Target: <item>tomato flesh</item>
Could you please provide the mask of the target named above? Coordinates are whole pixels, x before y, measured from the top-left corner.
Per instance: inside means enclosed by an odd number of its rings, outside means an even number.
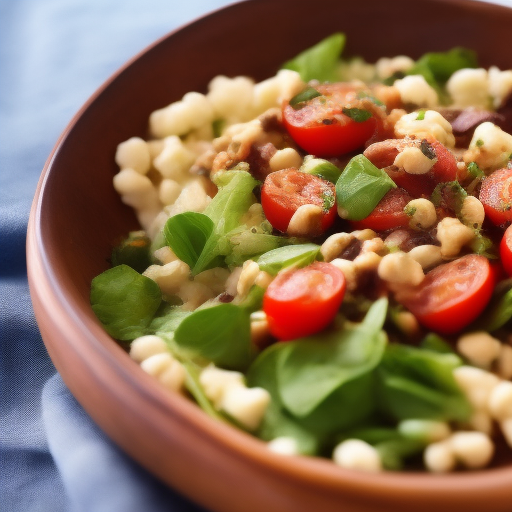
[[[386,231],[392,229],[409,226],[410,217],[404,211],[405,206],[413,199],[406,190],[400,188],[389,190],[367,218],[357,221],[352,221],[352,226],[356,229],[372,229],[375,231]]]
[[[482,256],[471,254],[441,265],[430,271],[420,285],[400,292],[396,294],[396,299],[414,314],[420,323],[426,327],[442,334],[452,334],[458,332],[477,318],[490,300],[494,286],[494,274],[488,260]]]
[[[308,266],[300,269],[286,270],[279,273],[266,290],[263,300],[263,309],[266,314],[271,334],[278,339],[285,341],[305,337],[320,331],[329,325],[334,318],[342,302],[346,287],[345,277],[341,271],[332,264],[323,262],[316,262]]]
[[[512,277],[512,226],[509,226],[505,232],[501,241],[500,246],[500,256],[502,265],[508,275]]]
[[[315,87],[322,96],[311,99],[300,108],[294,107],[287,103],[283,104],[283,123],[289,133],[296,143],[310,154],[320,157],[331,157],[343,155],[361,147],[371,138],[380,125],[375,115],[362,122],[358,122],[343,113],[343,109],[347,106],[357,107],[361,102],[357,100],[357,89],[349,84],[338,83],[336,84],[326,84]]]
[[[479,198],[483,205],[486,216],[490,219],[492,223],[498,226],[512,221],[512,169],[505,168],[495,171],[482,182],[482,186],[480,191]]]
[[[266,178],[261,191],[261,202],[265,216],[274,228],[282,232],[286,232],[291,219],[294,214],[300,206],[311,204],[321,207],[323,211],[321,221],[316,235],[320,235],[332,225],[336,217],[335,188],[333,184],[315,176],[291,168],[271,173]]]

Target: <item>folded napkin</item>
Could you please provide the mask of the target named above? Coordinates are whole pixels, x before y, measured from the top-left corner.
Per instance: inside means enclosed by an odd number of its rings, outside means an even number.
[[[207,12],[231,3],[225,0],[198,0],[191,2],[158,0],[0,0],[0,511],[5,512],[196,512],[201,510],[161,483],[113,445],[92,421],[66,388],[47,355],[34,318],[26,278],[25,239],[29,212],[36,185],[45,161],[62,130],[87,98],[123,63],[159,37]]]

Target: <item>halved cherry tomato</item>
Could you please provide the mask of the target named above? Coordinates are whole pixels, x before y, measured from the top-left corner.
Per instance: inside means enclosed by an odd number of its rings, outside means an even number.
[[[500,246],[500,252],[501,262],[503,267],[508,275],[512,277],[512,224],[506,230],[501,241]]]
[[[399,168],[393,166],[394,161],[399,152],[408,147],[420,147],[422,142],[417,139],[392,139],[376,143],[370,146],[365,150],[364,155],[375,165],[381,169],[385,169],[388,174],[398,186],[404,188],[415,198],[423,196],[430,196],[438,183],[456,181],[458,171],[456,158],[445,146],[435,139],[431,138],[423,140],[428,144],[435,154],[437,160],[429,172],[422,174],[410,174]]]
[[[498,226],[506,223],[512,221],[512,168],[505,168],[495,171],[483,180],[479,196],[480,200],[483,204],[486,216],[490,219],[492,223]]]
[[[367,218],[357,221],[350,222],[355,229],[372,229],[376,231],[385,231],[390,229],[409,226],[410,217],[404,211],[405,207],[412,198],[407,191],[401,188],[397,188],[388,191]]]
[[[430,271],[420,285],[396,293],[396,299],[414,314],[420,323],[434,331],[444,334],[451,334],[456,333],[476,319],[490,300],[493,291],[495,277],[488,260],[482,256],[471,254],[441,265]]]
[[[316,262],[302,269],[286,270],[279,273],[266,290],[263,300],[263,309],[267,316],[270,331],[272,335],[281,340],[291,340],[307,336],[316,333],[328,326],[332,321],[342,302],[346,286],[344,274],[332,264],[323,262]]]
[[[273,227],[279,231],[286,232],[291,219],[294,214],[300,206],[311,204],[322,207],[323,211],[320,225],[314,235],[319,235],[326,231],[333,223],[336,217],[335,188],[333,184],[315,176],[291,168],[273,172],[267,176],[261,190],[261,203],[266,217]]]
[[[346,107],[363,110],[363,103],[358,97],[357,88],[350,84],[344,83],[317,85],[316,90],[322,95],[309,100],[299,107],[284,103],[283,108],[283,122],[289,133],[296,143],[309,153],[319,157],[330,157],[343,155],[361,147],[371,138],[379,125],[379,120],[373,115],[360,123],[342,112]]]

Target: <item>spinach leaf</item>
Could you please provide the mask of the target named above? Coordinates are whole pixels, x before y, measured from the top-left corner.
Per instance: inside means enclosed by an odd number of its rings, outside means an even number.
[[[253,387],[258,386],[267,390],[271,396],[271,400],[257,434],[261,439],[269,441],[278,437],[291,437],[296,441],[298,452],[303,455],[314,455],[318,453],[322,438],[301,425],[299,421],[291,416],[283,406],[279,395],[276,372],[277,362],[286,345],[282,343],[277,343],[263,351],[251,365],[246,375],[248,386]]]
[[[258,258],[257,262],[261,270],[265,271],[272,275],[276,275],[281,269],[293,266],[299,268],[304,267],[312,263],[321,257],[320,252],[320,246],[310,243],[308,244],[294,245],[278,248],[265,253]]]
[[[272,229],[267,229],[265,225],[268,221],[264,221],[263,226],[247,228],[242,226],[228,233],[225,238],[229,241],[230,251],[225,260],[227,265],[241,266],[247,259],[256,259],[262,254],[282,246],[289,245],[296,243],[297,239],[273,235],[271,233]]]
[[[340,56],[345,43],[345,35],[341,33],[335,33],[308,49],[302,52],[294,58],[283,65],[282,68],[297,71],[305,83],[315,79],[321,82],[334,81],[338,78],[336,72]]]
[[[185,212],[169,218],[166,223],[163,230],[166,241],[169,246],[179,259],[188,264],[190,268],[194,267],[201,254],[208,239],[212,233],[214,228],[212,220],[207,216],[203,214],[194,212]]]
[[[161,304],[162,298],[160,289],[155,282],[139,273],[127,265],[119,265],[104,272],[92,280],[90,300],[93,311],[111,336],[119,340],[128,341],[148,333],[148,328],[153,317]]]
[[[203,212],[212,222],[214,227],[203,248],[192,270],[192,274],[195,275],[205,270],[219,265],[225,256],[229,254],[231,248],[227,234],[239,226],[242,216],[254,201],[253,190],[258,182],[247,172],[238,170],[225,172],[216,179],[220,190]]]
[[[129,266],[138,272],[141,273],[149,267],[152,264],[150,246],[151,248],[151,240],[147,237],[143,231],[129,232],[129,236],[113,249],[111,257],[112,267],[125,264]]]
[[[400,420],[413,418],[417,419],[450,420],[466,421],[471,411],[471,407],[457,385],[453,377],[453,370],[461,364],[461,360],[454,354],[448,353],[439,353],[409,346],[393,344],[387,347],[379,369],[381,403],[383,412],[394,419]]]
[[[192,353],[224,368],[242,370],[246,369],[254,357],[254,350],[251,344],[250,327],[250,313],[246,308],[228,303],[196,310],[180,322],[174,333],[174,339],[179,348]]]
[[[465,68],[474,68],[478,67],[477,56],[474,51],[461,47],[457,47],[445,52],[433,52],[424,54],[407,73],[409,75],[420,74],[424,76],[428,82],[434,82],[442,84],[446,82],[455,71]]]
[[[370,322],[360,324],[326,334],[322,338],[314,337],[287,343],[278,362],[277,375],[280,395],[284,406],[293,416],[307,420],[307,425],[316,430],[329,431],[343,427],[347,428],[365,418],[373,408],[372,388],[373,384],[373,371],[379,363],[383,353],[387,338],[381,330],[383,324],[374,321],[382,317],[381,312],[387,305],[387,300],[381,299],[374,304],[368,314],[373,320],[373,326]],[[343,415],[342,411],[351,412]]]
[[[392,179],[387,175],[385,171],[379,169],[368,160],[363,154],[354,157],[349,162],[336,183],[336,195],[338,207],[338,212],[341,217],[350,220],[361,220],[365,218],[370,214],[387,192],[396,186]]]

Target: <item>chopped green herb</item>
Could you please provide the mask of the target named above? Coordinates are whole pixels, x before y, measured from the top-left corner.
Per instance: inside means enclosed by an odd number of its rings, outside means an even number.
[[[468,173],[472,178],[477,179],[481,179],[485,177],[485,173],[480,169],[476,162],[471,162],[467,165],[467,169]]]
[[[217,138],[221,136],[223,130],[226,125],[226,121],[223,119],[217,119],[212,122],[212,126],[213,134],[214,138]]]
[[[312,87],[307,88],[290,99],[289,104],[296,109],[300,109],[304,103],[316,97],[322,96],[320,95],[322,94]]]
[[[482,139],[478,139],[476,142],[476,146],[478,147],[482,147],[484,145],[484,141]]]
[[[416,120],[421,121],[425,119],[425,110],[420,110],[418,113]]]
[[[324,212],[327,212],[334,206],[335,202],[335,194],[330,190],[326,190],[321,193],[321,197],[323,201],[323,208]]]
[[[364,91],[359,91],[357,95],[358,100],[359,99],[368,99],[378,106],[385,106],[384,103],[372,95],[371,95]]]
[[[420,147],[421,152],[428,158],[432,160],[436,159],[437,156],[435,151],[431,144],[425,139],[424,138],[421,142]]]
[[[417,208],[412,206],[406,205],[404,209],[404,213],[408,216],[411,217],[416,213],[417,209]]]
[[[357,108],[342,108],[343,115],[344,114],[352,119],[356,122],[361,123],[366,121],[372,117],[372,113],[366,110]]]

